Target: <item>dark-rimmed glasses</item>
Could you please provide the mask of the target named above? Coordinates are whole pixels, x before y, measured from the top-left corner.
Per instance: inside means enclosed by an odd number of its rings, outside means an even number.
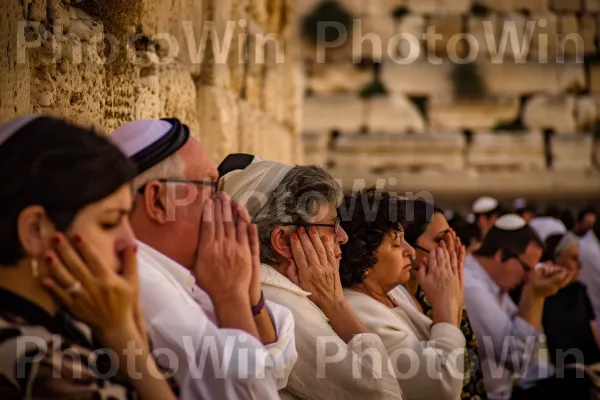
[[[174,179],[155,179],[158,181],[164,183],[179,183],[183,184],[190,183],[198,186],[205,187],[211,187],[215,189],[215,192],[218,188],[218,181],[198,180]],[[147,184],[146,182],[138,191],[139,194],[143,195]]]
[[[523,261],[518,257],[516,257],[514,258],[518,261],[525,272],[528,272],[534,269],[534,268],[530,266]]]
[[[290,226],[303,227],[307,228],[316,226],[317,227],[331,227],[334,229],[334,233],[337,233],[339,231],[341,220],[339,216],[337,216],[333,224],[329,224],[307,223],[283,223],[279,225],[284,226]]]

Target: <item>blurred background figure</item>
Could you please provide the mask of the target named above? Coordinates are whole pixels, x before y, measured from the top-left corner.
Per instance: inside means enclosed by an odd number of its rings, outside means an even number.
[[[592,206],[587,206],[579,211],[575,227],[574,226],[573,231],[577,236],[583,237],[594,225],[598,216],[598,212],[596,207]]]
[[[536,213],[536,209],[534,205],[529,203],[525,198],[517,198],[513,204],[514,213],[518,215],[523,218],[527,222],[528,222],[535,217]]]
[[[484,237],[494,224],[497,219],[501,214],[500,206],[496,198],[484,196],[477,199],[472,206],[472,212],[475,217],[475,223],[482,237]]]
[[[562,269],[569,274],[568,284],[554,295],[547,298],[544,305],[542,324],[547,340],[548,349],[551,361],[559,369],[570,363],[594,364],[600,361],[600,352],[599,347],[600,339],[595,313],[585,286],[578,281],[581,268],[578,238],[572,233],[568,232],[561,221],[548,219],[535,221],[531,225],[546,245],[540,262],[554,266],[557,270]],[[520,301],[522,286],[511,291],[511,296],[516,304]]]

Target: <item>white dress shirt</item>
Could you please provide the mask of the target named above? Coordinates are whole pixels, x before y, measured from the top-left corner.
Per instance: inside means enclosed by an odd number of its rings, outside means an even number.
[[[304,291],[270,266],[262,264],[261,281],[264,294],[268,299],[285,306],[291,310],[295,318],[296,344],[299,354],[298,360],[292,371],[288,385],[281,393],[282,399],[337,400],[362,400],[367,399],[382,400],[402,399],[402,393],[399,387],[387,352],[381,340],[377,335],[370,333],[356,335],[350,342],[346,343],[335,333],[324,314],[308,297],[310,293]]]
[[[553,375],[555,369],[547,362],[548,356],[543,346],[544,335],[518,316],[518,308],[507,293],[502,293],[499,287],[472,255],[468,255],[465,262],[465,304],[480,350],[480,360],[489,400],[505,400],[510,398],[513,380],[518,380],[518,384],[526,388],[537,380],[548,378]]]
[[[582,264],[582,268],[578,279],[587,286],[587,291],[594,309],[596,316],[600,316],[600,244],[594,232],[590,229],[584,237],[580,239],[580,260]],[[596,320],[600,330],[600,318],[597,318]]]
[[[277,390],[286,386],[288,377],[297,357],[294,338],[294,321],[291,312],[284,307],[267,301],[267,307],[275,325],[278,339],[276,343],[265,346],[258,340],[245,332],[234,329],[221,329],[217,325],[213,304],[208,295],[196,285],[193,275],[185,268],[144,243],[138,241],[138,270],[140,278],[140,294],[149,334],[158,361],[175,372],[175,378],[181,389],[181,399],[255,399],[260,400],[279,399]]]

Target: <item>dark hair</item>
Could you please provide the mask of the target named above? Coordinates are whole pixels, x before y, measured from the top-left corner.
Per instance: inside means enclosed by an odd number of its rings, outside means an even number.
[[[556,256],[555,252],[560,242],[565,235],[563,234],[555,234],[547,237],[545,243],[545,247],[544,252],[540,261],[543,262],[549,261],[554,262],[556,261]]]
[[[485,257],[493,257],[499,250],[502,251],[503,262],[516,257],[523,253],[531,241],[543,249],[544,247],[543,243],[535,231],[528,224],[522,228],[510,231],[502,230],[494,226],[490,230],[484,238],[481,246],[474,254]]]
[[[32,205],[41,205],[58,230],[65,231],[70,225],[78,212],[83,208],[106,197],[136,176],[135,166],[113,145],[105,138],[88,129],[76,126],[68,122],[50,117],[38,117],[21,128],[0,146],[0,203],[2,207],[0,211],[0,242],[2,246],[0,253],[0,265],[11,265],[17,263],[23,255],[17,231],[18,218],[23,209]]]
[[[599,240],[600,242],[600,218],[597,218],[593,227],[592,230],[594,233],[598,241]]]
[[[405,239],[410,245],[415,246],[419,237],[424,233],[427,227],[432,220],[435,213],[439,213],[443,214],[443,211],[432,204],[421,199],[403,199],[402,201],[406,216],[406,222],[403,224],[405,233]]]
[[[404,214],[401,203],[398,198],[380,190],[370,188],[345,196],[339,211],[341,217],[341,225],[348,235],[349,240],[342,248],[342,259],[340,263],[340,275],[342,286],[348,288],[356,285],[362,282],[366,271],[374,266],[377,262],[376,251],[383,241],[385,236],[391,232],[399,232],[404,222]]]
[[[453,227],[457,235],[463,244],[468,247],[475,241],[481,241],[482,236],[479,227],[475,224],[470,224],[466,223],[461,226]]]
[[[598,214],[596,207],[592,206],[587,206],[580,210],[577,217],[577,222],[580,223],[585,219],[586,215],[591,214]]]
[[[563,222],[567,230],[569,231],[575,228],[575,220],[573,214],[573,213],[570,209],[566,208],[562,210],[561,209],[559,219]]]

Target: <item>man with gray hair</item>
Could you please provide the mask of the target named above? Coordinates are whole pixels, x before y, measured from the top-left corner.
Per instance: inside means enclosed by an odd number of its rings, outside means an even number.
[[[300,356],[281,398],[299,398],[319,400],[350,399],[401,399],[402,395],[386,350],[378,336],[369,332],[344,298],[339,273],[341,246],[349,239],[340,225],[337,209],[342,199],[342,188],[324,169],[314,166],[289,166],[269,161],[256,160],[245,168],[231,171],[221,179],[223,190],[235,200],[247,207],[251,217],[257,225],[260,243],[261,279],[263,290],[267,298],[290,309],[295,317],[296,343]]]
[[[125,124],[111,134],[110,139],[138,165],[139,174],[132,184],[137,195],[130,220],[139,242],[138,258],[142,307],[154,347],[160,354],[157,361],[173,370],[183,399],[278,399],[277,389],[285,387],[289,373],[297,357],[294,341],[294,322],[290,311],[276,304],[265,301],[260,288],[260,269],[257,232],[245,209],[225,196],[214,196],[218,178],[217,169],[200,143],[190,136],[188,128],[175,119],[135,121]]]

